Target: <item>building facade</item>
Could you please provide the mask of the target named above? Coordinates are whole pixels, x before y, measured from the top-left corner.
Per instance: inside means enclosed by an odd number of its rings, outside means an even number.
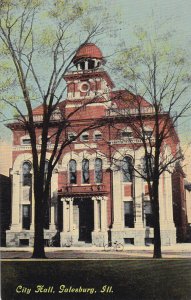
[[[153,242],[153,219],[147,184],[141,176],[134,176],[132,165],[141,172],[144,168],[144,150],[141,141],[133,130],[131,122],[128,122],[121,117],[126,111],[133,115],[137,114],[136,108],[132,106],[133,95],[127,91],[114,91],[114,84],[103,66],[105,61],[101,51],[96,45],[89,43],[80,47],[73,59],[76,70],[69,72],[64,76],[67,86],[67,98],[59,104],[50,122],[49,135],[53,137],[53,133],[63,114],[70,119],[70,125],[62,134],[62,138],[71,142],[63,151],[61,159],[54,170],[51,183],[49,207],[44,222],[44,233],[45,243],[58,234],[60,246],[67,246],[68,244],[85,246],[87,243],[98,246],[103,246],[108,240],[121,242],[125,244],[144,245]],[[33,245],[34,233],[34,197],[32,188],[33,180],[30,138],[19,122],[15,121],[7,126],[13,131],[13,144],[12,153],[13,157],[12,176],[12,217],[10,229],[6,233],[6,240],[7,246]],[[171,245],[176,243],[176,229],[174,224],[173,213],[172,178],[170,173],[166,171],[160,176],[159,192],[161,239],[162,245]],[[153,125],[151,104],[142,98],[141,105],[142,112],[145,116],[145,133],[151,139]],[[43,109],[41,105],[33,111],[35,121],[37,125],[36,130],[39,150],[41,146],[41,130],[40,125],[42,121]],[[164,145],[166,155],[173,155],[174,151],[178,146],[178,138],[175,132],[173,138],[169,138]],[[50,138],[46,159],[48,161],[55,142]],[[97,120],[97,126],[91,127],[92,120]],[[101,125],[101,119],[107,121]]]

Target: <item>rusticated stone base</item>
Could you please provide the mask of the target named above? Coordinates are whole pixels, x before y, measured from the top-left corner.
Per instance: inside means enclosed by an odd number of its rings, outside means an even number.
[[[92,232],[92,244],[98,247],[102,247],[106,244],[108,243],[108,235],[107,231],[105,232]]]
[[[174,227],[170,229],[161,229],[161,245],[164,246],[175,245],[176,243],[176,228]]]
[[[32,247],[34,244],[34,231],[27,230],[17,231],[7,230],[6,233],[6,246],[9,247],[17,247],[28,246]],[[45,230],[44,233],[44,240],[47,241],[51,239],[52,237],[56,235],[56,231]],[[45,244],[46,246],[46,241]],[[24,242],[25,240],[25,244]]]

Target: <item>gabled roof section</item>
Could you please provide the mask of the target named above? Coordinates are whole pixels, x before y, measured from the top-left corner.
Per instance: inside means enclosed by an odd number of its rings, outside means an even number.
[[[113,105],[116,105],[117,108],[121,108],[121,109],[125,108],[129,108],[146,107],[152,107],[152,104],[139,95],[135,95],[130,92],[126,90],[119,90],[111,92],[111,100]]]
[[[40,104],[42,105],[40,105],[37,107],[33,109],[33,115],[43,115],[44,111],[44,105]]]

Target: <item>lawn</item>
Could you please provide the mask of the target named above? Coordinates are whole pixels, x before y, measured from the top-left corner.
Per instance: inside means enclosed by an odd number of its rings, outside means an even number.
[[[75,299],[79,300],[92,299],[111,299],[124,300],[122,299],[139,300],[159,299],[168,300],[182,300],[191,299],[191,260],[187,259],[155,260],[140,260],[93,260],[79,261],[75,260],[71,261],[2,261],[2,300],[27,299]]]

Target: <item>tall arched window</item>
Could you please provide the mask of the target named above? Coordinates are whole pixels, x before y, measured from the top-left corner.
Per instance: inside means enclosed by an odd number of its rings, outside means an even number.
[[[25,161],[22,166],[22,175],[23,179],[22,177],[23,181],[22,179],[23,186],[31,186],[32,184],[32,176],[31,171],[32,167],[30,162],[26,161]]]
[[[75,160],[73,159],[72,158],[69,162],[69,183],[72,184],[76,184],[77,182],[77,165]]]
[[[100,158],[96,158],[95,163],[95,182],[98,183],[102,183],[103,178],[102,165],[102,160]]]
[[[146,155],[142,160],[142,166],[143,164],[142,171],[142,175],[144,176],[144,180],[147,180],[145,179],[150,177],[150,180],[152,180],[152,179],[154,164],[154,160],[153,155],[152,157],[149,153],[146,158]],[[147,167],[148,164],[148,169]]]
[[[83,159],[82,164],[82,183],[89,183],[89,160],[85,159]]]
[[[131,158],[127,156],[125,157],[124,158],[122,162],[122,168],[123,178],[123,182],[132,182],[133,174],[133,165],[132,158]]]

